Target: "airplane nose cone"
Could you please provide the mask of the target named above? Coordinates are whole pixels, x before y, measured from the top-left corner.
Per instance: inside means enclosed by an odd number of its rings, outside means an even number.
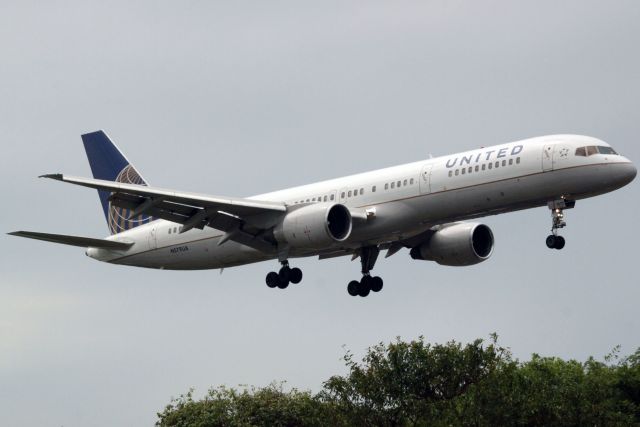
[[[626,163],[619,164],[615,174],[617,179],[616,179],[620,184],[622,186],[626,185],[634,180],[637,174],[637,170],[634,164],[630,162]]]

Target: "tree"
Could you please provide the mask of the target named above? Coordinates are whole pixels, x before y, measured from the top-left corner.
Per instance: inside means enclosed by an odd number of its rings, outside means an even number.
[[[494,334],[488,343],[478,340],[464,346],[453,341],[445,344],[428,344],[422,338],[409,342],[397,341],[370,347],[360,362],[356,362],[352,353],[347,352],[343,359],[349,372],[345,375],[329,377],[318,394],[293,389],[286,392],[282,383],[262,388],[235,389],[222,387],[211,389],[202,400],[193,400],[193,390],[173,400],[159,415],[158,426],[424,426],[493,426],[497,425],[550,426],[640,426],[640,348],[630,357],[619,359],[616,350],[601,363],[590,357],[586,362],[534,355],[525,363],[513,359],[509,350],[497,345],[497,338]]]
[[[324,425],[324,405],[309,392],[304,392],[294,389],[288,392],[283,391],[283,384],[273,384],[263,388],[252,388],[239,391],[232,388],[220,387],[210,389],[204,398],[195,402],[193,398],[193,390],[179,397],[166,406],[163,412],[158,414],[159,419],[158,426],[270,426],[319,426]]]
[[[355,362],[350,352],[343,358],[350,372],[346,377],[334,376],[324,383],[324,390],[320,395],[321,399],[334,405],[351,424],[382,425],[392,426],[428,422],[432,425],[447,424],[455,410],[456,398],[463,395],[471,386],[480,382],[504,362],[509,360],[510,355],[506,349],[496,346],[495,337],[489,346],[483,346],[483,340],[478,340],[464,346],[453,341],[443,345],[430,345],[421,338],[415,341],[408,342],[397,341],[388,345],[380,344],[369,349],[362,363]]]

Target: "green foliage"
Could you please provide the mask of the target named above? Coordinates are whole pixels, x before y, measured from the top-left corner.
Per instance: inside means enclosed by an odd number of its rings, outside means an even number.
[[[316,394],[295,390],[285,391],[282,384],[273,384],[267,387],[238,390],[222,387],[211,389],[202,400],[194,400],[192,391],[172,401],[159,416],[158,426],[367,426],[493,426],[497,425],[548,426],[640,426],[640,349],[627,358],[618,359],[618,348],[602,362],[590,359],[583,363],[535,355],[527,362],[514,361],[510,352],[497,344],[497,338],[494,334],[488,343],[478,340],[464,346],[460,343],[428,344],[422,338],[409,342],[397,341],[387,344],[381,343],[369,349],[361,362],[355,361],[352,353],[347,352],[343,359],[349,372],[343,376],[333,376],[324,383],[322,391]]]
[[[327,408],[309,392],[302,392],[295,389],[288,392],[283,391],[283,384],[273,384],[264,388],[253,388],[240,391],[231,388],[221,387],[210,389],[207,395],[201,400],[193,401],[193,390],[172,401],[159,416],[158,426],[204,427],[225,426],[317,426],[324,425],[324,414]]]

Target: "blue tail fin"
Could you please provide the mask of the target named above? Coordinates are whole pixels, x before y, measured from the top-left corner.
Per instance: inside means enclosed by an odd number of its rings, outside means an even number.
[[[104,132],[102,130],[82,135],[82,139],[91,169],[94,178],[124,183],[129,183],[141,185],[148,185],[142,177]],[[111,235],[115,234],[152,221],[152,217],[145,215],[140,215],[133,218],[128,218],[131,213],[130,209],[112,206],[109,200],[110,192],[98,190],[99,196]]]

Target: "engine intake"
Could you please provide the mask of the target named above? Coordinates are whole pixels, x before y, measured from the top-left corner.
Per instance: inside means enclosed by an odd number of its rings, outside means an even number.
[[[285,242],[294,247],[307,248],[325,248],[335,243],[344,241],[350,236],[352,228],[352,218],[348,208],[341,204],[315,204],[302,207],[288,213],[274,231],[274,235],[278,241]]]
[[[486,260],[490,257],[493,251],[494,243],[493,233],[489,227],[483,224],[473,223],[455,223],[439,229],[425,242],[411,250],[410,254],[413,259],[435,261],[441,265],[452,266],[465,266],[477,264]]]

